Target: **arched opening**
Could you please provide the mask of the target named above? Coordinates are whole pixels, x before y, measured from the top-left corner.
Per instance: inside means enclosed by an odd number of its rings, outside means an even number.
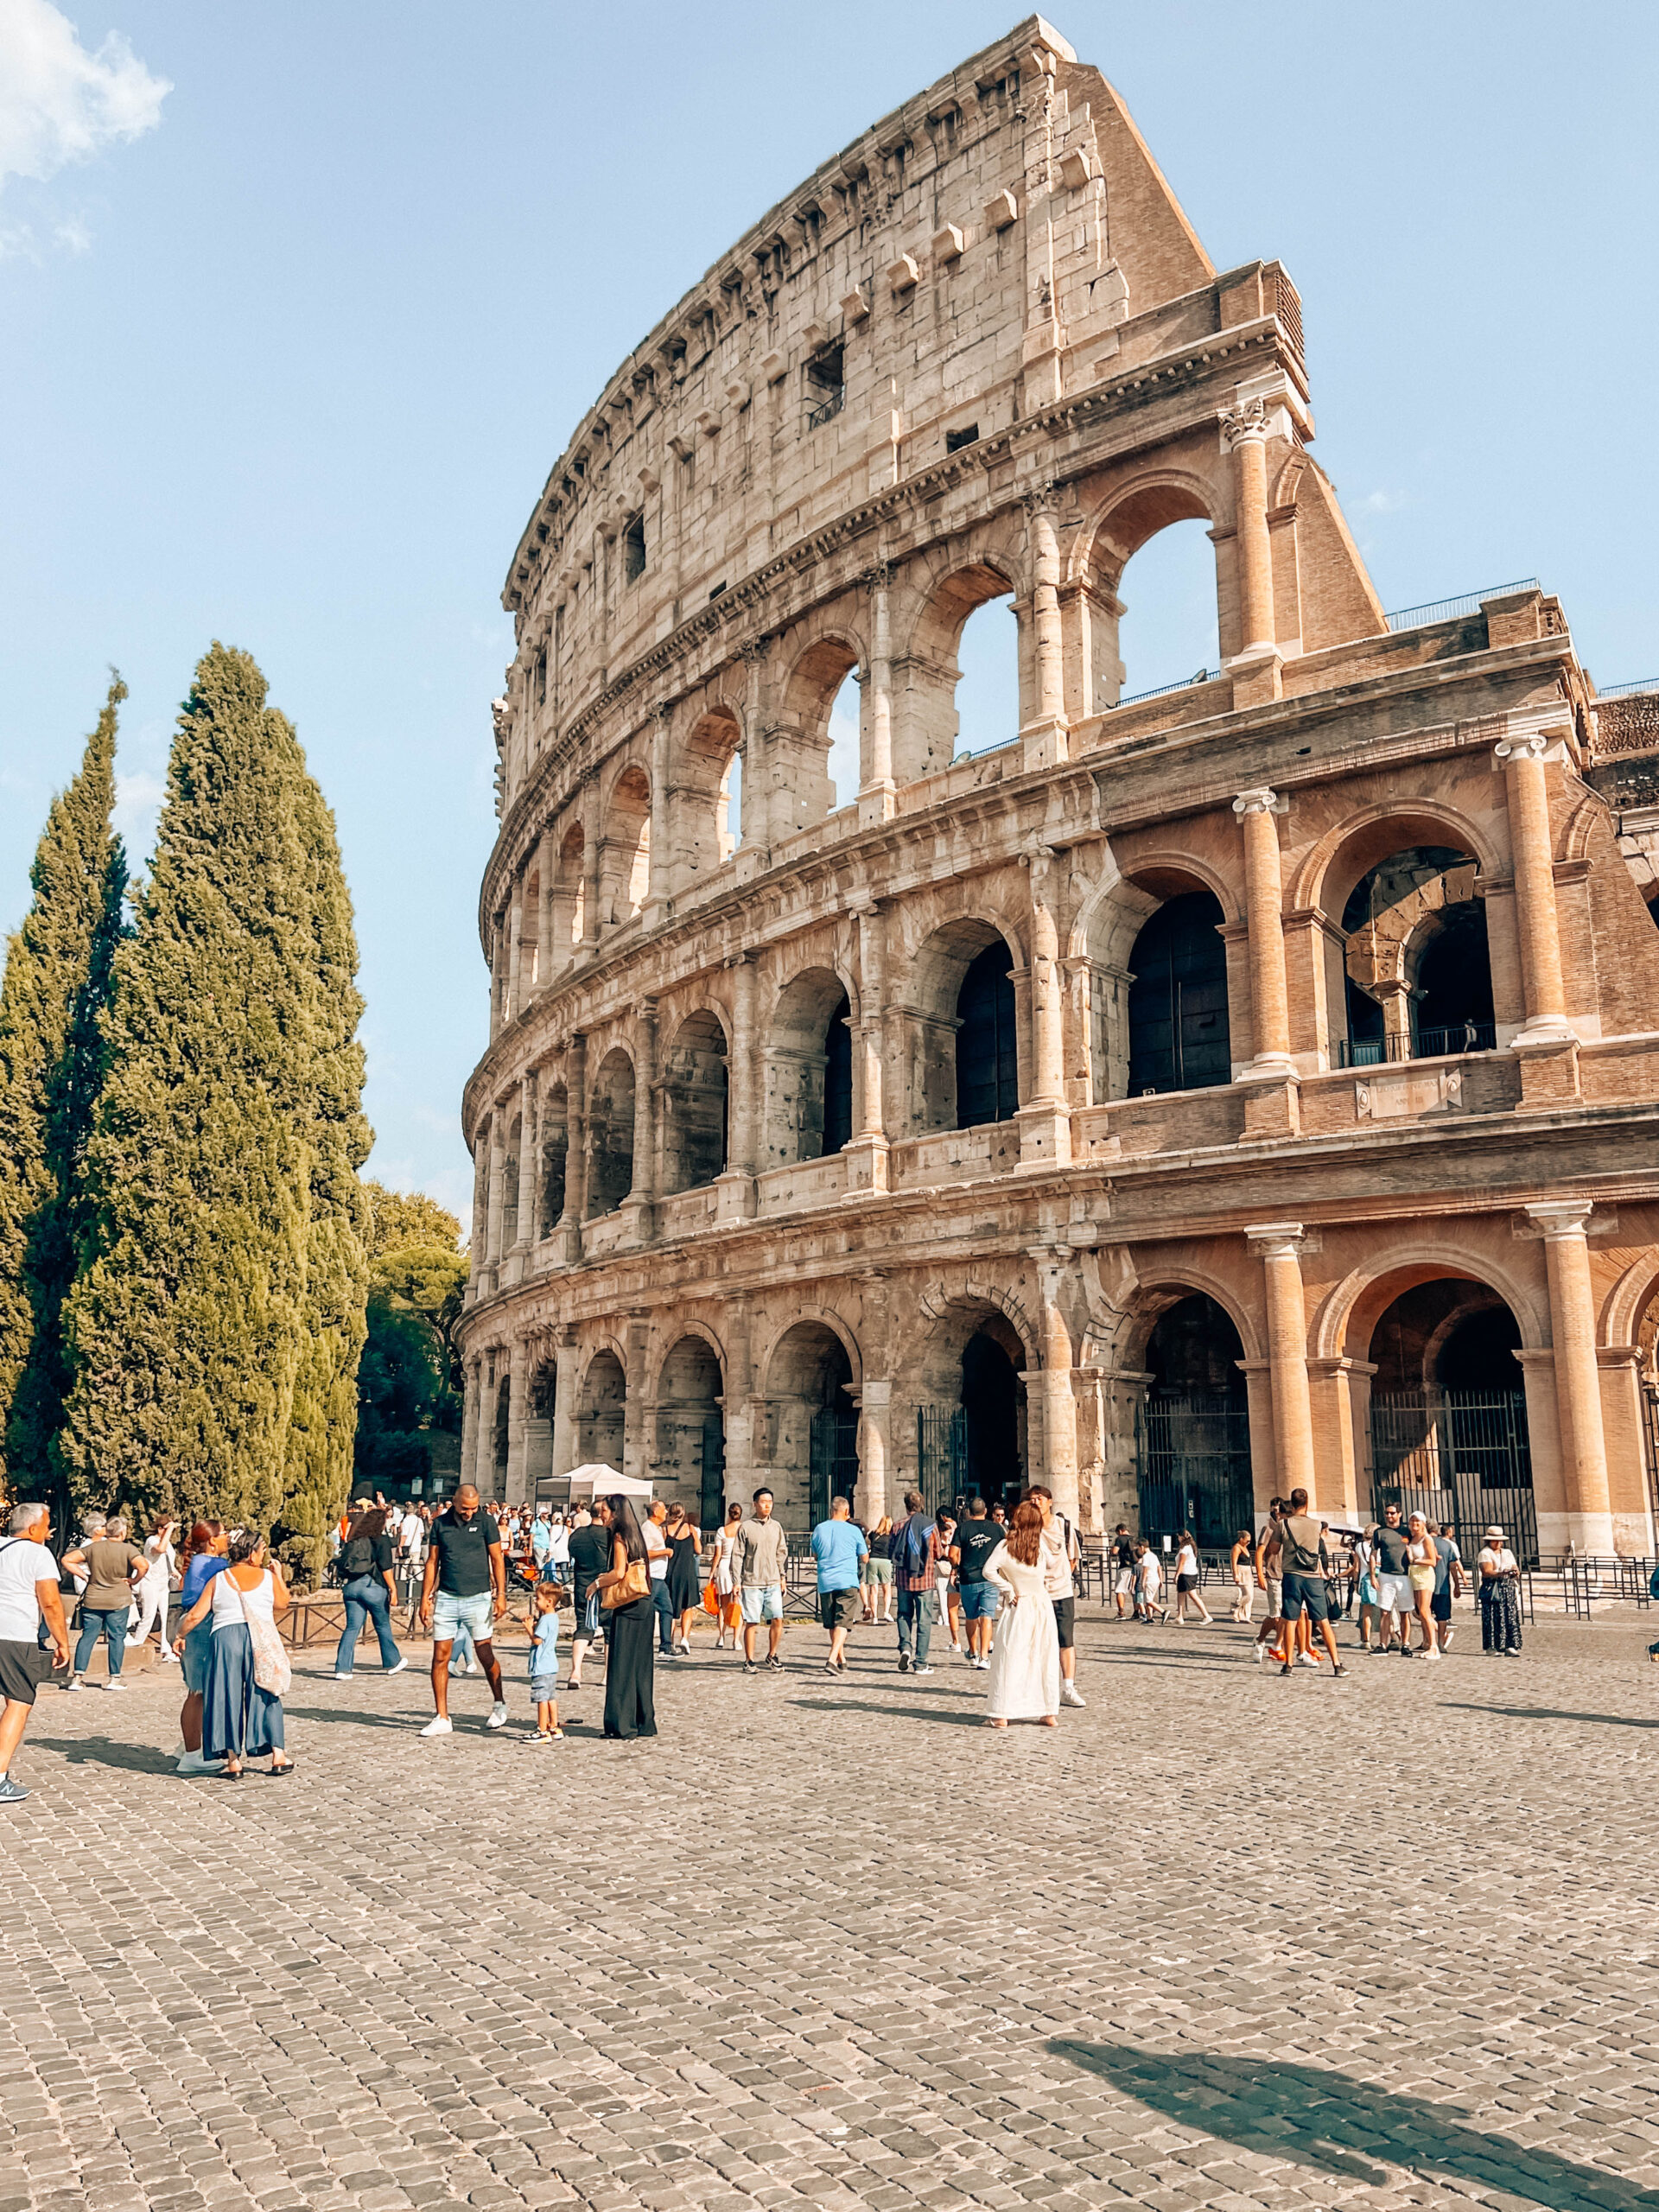
[[[589,1106],[589,1166],[588,1192],[588,1218],[594,1218],[612,1211],[627,1198],[632,1187],[635,1109],[635,1074],[627,1053],[617,1047],[606,1055],[595,1076]]]
[[[518,1200],[520,1163],[523,1142],[522,1116],[514,1116],[509,1126],[504,1156],[502,1197],[502,1250],[509,1250],[518,1240]]]
[[[586,918],[585,840],[582,828],[578,823],[568,830],[561,843],[554,884],[551,923],[552,956],[556,969],[567,965],[583,939]]]
[[[607,1347],[596,1353],[588,1367],[579,1395],[576,1428],[579,1464],[606,1464],[619,1472],[623,1472],[626,1388],[625,1370],[618,1356]]]
[[[1012,581],[985,563],[974,563],[945,578],[935,589],[893,664],[893,752],[894,779],[902,785],[945,768],[961,752],[992,749],[1014,741],[1020,728],[1018,632],[1005,612],[990,611],[976,626],[964,660],[965,630],[976,611],[1013,594]]]
[[[524,1429],[524,1495],[535,1503],[553,1493],[557,1475],[568,1475],[569,1469],[556,1470],[553,1465],[553,1433],[557,1396],[556,1363],[550,1359],[537,1363],[530,1376]]]
[[[492,1439],[491,1496],[496,1500],[503,1499],[505,1492],[512,1414],[511,1376],[504,1365],[496,1389]]]
[[[545,987],[550,977],[543,973],[538,918],[542,912],[543,881],[539,866],[526,874],[523,892],[521,928],[519,1008]]]
[[[1240,1529],[1255,1526],[1246,1385],[1239,1363],[1244,1355],[1238,1331],[1226,1310],[1206,1294],[1190,1293],[1167,1306],[1150,1331],[1143,1363],[1150,1379],[1136,1420],[1140,1530],[1150,1541],[1190,1528],[1201,1547],[1230,1546]]]
[[[644,770],[636,765],[625,768],[613,785],[607,814],[601,859],[600,917],[604,926],[620,926],[638,913],[648,893],[650,877],[650,785]]]
[[[1474,895],[1478,864],[1470,854],[1452,847],[1421,845],[1397,850],[1362,874],[1341,910],[1348,1034],[1340,1059],[1351,1065],[1494,1048],[1496,1032],[1484,901]]]
[[[689,888],[719,868],[734,853],[742,834],[743,804],[741,736],[736,720],[728,711],[720,709],[703,715],[695,724],[682,751],[678,787],[673,798],[677,827],[677,882]]]
[[[569,1133],[568,1093],[563,1082],[550,1084],[543,1096],[541,1129],[542,1151],[539,1200],[539,1231],[543,1236],[549,1235],[565,1211]]]
[[[1180,892],[1165,900],[1141,928],[1128,961],[1132,978],[1127,995],[1129,1096],[1133,1096],[1221,1085],[1232,1079],[1225,950],[1219,931],[1224,915],[1213,892],[1201,888]]]
[[[1005,942],[999,937],[970,960],[957,995],[956,1053],[957,1126],[965,1128],[1010,1120],[1019,1109],[1016,1003],[1010,973],[1011,961]]]
[[[1491,1522],[1503,1526],[1522,1563],[1536,1564],[1538,1550],[1526,1399],[1518,1361],[1522,1332],[1510,1306],[1483,1283],[1442,1276],[1413,1283],[1388,1305],[1371,1330],[1368,1356],[1374,1366],[1370,1407],[1373,1510],[1379,1516],[1390,1502],[1451,1529],[1467,1562],[1479,1548],[1482,1530]]]
[[[847,993],[834,971],[816,968],[794,977],[779,995],[766,1055],[765,1154],[767,1166],[788,1165],[823,1157],[842,1149],[851,1135],[851,1059],[850,1008]]]
[[[779,1342],[771,1359],[766,1393],[772,1421],[771,1483],[777,1516],[792,1529],[806,1529],[828,1515],[830,1497],[838,1494],[853,1498],[858,1473],[856,1410],[848,1392],[855,1379],[849,1355],[836,1332],[822,1322],[808,1320],[794,1324]]]
[[[967,1498],[976,1493],[1012,1509],[1030,1480],[1027,1388],[1023,1377],[1027,1353],[1017,1332],[1002,1313],[974,1306],[949,1317],[925,1357],[921,1379],[925,1395],[917,1409],[918,1485],[931,1507],[960,1510]]]
[[[832,805],[836,810],[855,802],[861,786],[861,735],[862,688],[857,669],[852,669],[843,677],[831,704],[829,721],[828,771],[833,791]]]
[[[938,929],[916,956],[911,994],[895,1009],[900,1043],[899,1064],[905,1071],[907,1124],[917,1130],[969,1128],[1011,1117],[1018,1104],[1017,1001],[1010,978],[1020,962],[995,926],[978,917],[963,917]]]
[[[773,840],[823,818],[834,810],[839,800],[831,766],[832,712],[858,658],[851,639],[834,635],[816,640],[797,661],[785,688],[782,714],[766,739],[770,775],[770,831]]]
[[[654,1474],[657,1493],[676,1498],[696,1516],[704,1534],[719,1526],[723,1516],[725,1464],[721,1374],[718,1358],[710,1344],[700,1336],[686,1335],[672,1346],[660,1374],[657,1399],[657,1449]]]
[[[1095,534],[1079,595],[1086,714],[1097,714],[1157,689],[1200,679],[1216,671],[1219,658],[1216,556],[1207,534],[1214,520],[1197,485],[1169,480],[1144,486],[1113,507]],[[1133,564],[1130,594],[1125,592],[1126,572]]]
[[[727,1157],[728,1080],[726,1038],[717,1016],[707,1007],[690,1016],[678,1028],[669,1051],[664,1071],[663,1152],[664,1192],[671,1193],[711,1183],[724,1169]]]

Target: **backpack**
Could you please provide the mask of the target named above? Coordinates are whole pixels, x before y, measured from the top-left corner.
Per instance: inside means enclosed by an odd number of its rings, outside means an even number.
[[[1323,1523],[1311,1549],[1300,1543],[1291,1533],[1292,1522],[1287,1519],[1281,1523],[1281,1566],[1283,1572],[1306,1576],[1317,1575],[1320,1571],[1320,1554],[1323,1545]]]
[[[372,1573],[374,1568],[374,1543],[372,1538],[359,1535],[349,1540],[342,1547],[334,1563],[339,1581],[342,1582]]]
[[[907,1576],[915,1577],[924,1574],[928,1567],[929,1540],[935,1524],[924,1512],[919,1511],[908,1516],[892,1535],[889,1540],[889,1557]]]

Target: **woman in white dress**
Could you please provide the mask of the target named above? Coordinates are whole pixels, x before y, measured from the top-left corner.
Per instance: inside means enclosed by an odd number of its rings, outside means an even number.
[[[983,1573],[1001,1595],[1002,1609],[988,1668],[988,1726],[1001,1729],[1014,1719],[1035,1719],[1050,1727],[1057,1726],[1060,1694],[1060,1658],[1053,1604],[1047,1596],[1041,1555],[1043,1522],[1040,1506],[1026,1500],[1016,1510],[1007,1537],[986,1559]]]

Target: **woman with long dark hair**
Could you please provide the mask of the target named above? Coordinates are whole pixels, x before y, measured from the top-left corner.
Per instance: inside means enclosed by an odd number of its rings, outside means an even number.
[[[654,1611],[649,1581],[646,1543],[631,1502],[618,1494],[607,1500],[611,1518],[611,1567],[594,1581],[607,1623],[607,1670],[603,1728],[607,1738],[621,1738],[655,1735],[653,1627]]]
[[[182,1659],[186,1694],[179,1719],[183,1748],[177,1763],[177,1772],[194,1777],[214,1770],[202,1755],[202,1703],[211,1663],[212,1624],[204,1618],[174,1649]],[[203,1519],[192,1522],[180,1557],[182,1577],[179,1609],[181,1620],[190,1612],[209,1582],[227,1566],[228,1536],[220,1521]]]
[[[391,1622],[391,1607],[396,1601],[393,1543],[386,1533],[387,1512],[360,1499],[356,1501],[338,1559],[345,1604],[344,1629],[336,1653],[335,1680],[349,1680],[353,1675],[356,1647],[365,1620],[373,1623],[383,1671],[395,1675],[409,1664],[398,1649]]]

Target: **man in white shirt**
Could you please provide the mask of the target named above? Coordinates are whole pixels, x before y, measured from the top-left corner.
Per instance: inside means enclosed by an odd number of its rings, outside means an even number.
[[[673,1647],[674,1619],[666,1587],[666,1579],[671,1552],[664,1531],[668,1510],[666,1501],[654,1498],[641,1529],[646,1548],[652,1599],[658,1623],[660,1656],[668,1660],[678,1656]]]
[[[49,1510],[43,1503],[23,1503],[11,1510],[8,1537],[0,1540],[0,1805],[17,1804],[26,1798],[29,1792],[10,1777],[10,1766],[24,1734],[41,1672],[40,1624],[44,1619],[53,1646],[54,1669],[67,1669],[69,1660],[68,1632],[60,1592],[58,1563],[45,1542],[50,1532]]]

